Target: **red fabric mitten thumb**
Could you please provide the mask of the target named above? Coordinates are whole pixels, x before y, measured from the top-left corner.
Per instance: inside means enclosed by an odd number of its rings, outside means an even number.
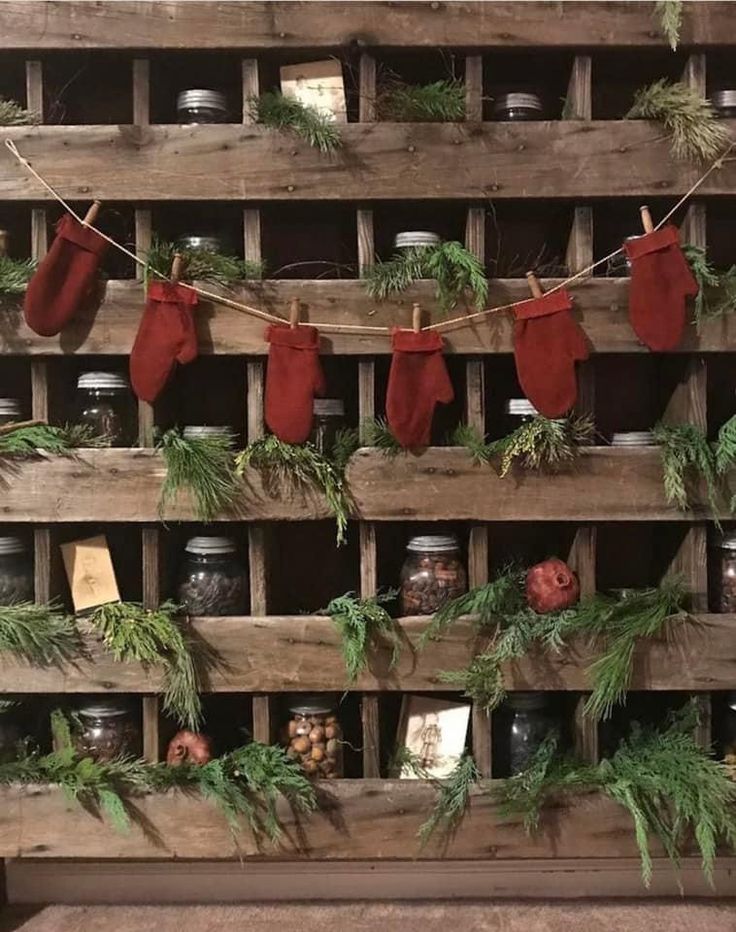
[[[584,334],[572,316],[572,301],[566,290],[562,289],[524,302],[514,308],[514,351],[518,378],[525,395],[542,415],[549,418],[562,417],[573,407],[577,397],[575,362],[588,359],[588,348]]]
[[[623,245],[631,264],[631,279],[629,295],[629,318],[636,335],[652,351],[674,350],[681,340],[686,322],[686,297],[698,295],[698,285],[679,245],[679,235],[676,227],[669,225],[661,229],[627,240]]]
[[[454,393],[442,353],[443,345],[442,337],[435,331],[423,331],[417,332],[395,329],[392,335],[393,353],[388,382],[386,406],[387,419],[392,434],[405,449],[413,449],[427,446],[430,442],[433,413],[437,403],[449,403],[454,399]]]
[[[176,283],[154,281],[149,285],[146,304],[130,358],[130,373],[132,386],[138,398],[151,403],[156,399],[164,387],[176,363],[187,364],[198,356],[198,347],[193,312],[198,300],[195,291]]]
[[[71,215],[65,214],[56,226],[56,237],[28,285],[24,302],[24,314],[28,326],[41,336],[53,336],[59,333],[72,316],[80,309],[94,287],[101,259],[107,248],[107,242],[91,228],[83,226]]]
[[[291,327],[280,325],[270,325],[266,332],[266,339],[270,344],[265,387],[265,421],[270,430],[281,440],[288,443],[303,443],[309,436],[312,425],[314,395],[324,395],[326,385],[319,358],[319,334],[316,328],[308,326]]]

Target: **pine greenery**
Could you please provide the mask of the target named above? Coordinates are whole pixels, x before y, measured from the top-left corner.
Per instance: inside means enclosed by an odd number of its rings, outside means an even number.
[[[159,276],[169,277],[175,255],[179,254],[183,260],[182,277],[189,281],[199,281],[226,286],[238,281],[259,279],[263,277],[265,269],[263,263],[251,260],[244,260],[234,256],[222,254],[207,249],[197,248],[180,248],[176,243],[168,241],[154,235],[151,246],[146,254],[146,265],[144,271],[144,278],[147,284],[152,278]]]
[[[695,90],[680,82],[670,82],[666,79],[661,79],[636,92],[633,105],[626,115],[626,119],[642,119],[660,121],[671,136],[671,150],[674,158],[702,162],[716,160],[730,141],[729,129],[718,118],[710,102]]]
[[[698,285],[698,294],[694,297],[693,312],[694,323],[699,330],[705,321],[719,317],[736,310],[736,264],[723,272],[719,272],[711,265],[705,248],[686,244],[681,247]]]
[[[440,831],[444,844],[449,843],[456,832],[469,809],[472,790],[480,781],[480,774],[473,758],[470,754],[464,754],[447,779],[434,781],[438,792],[437,800],[428,818],[420,827],[418,834],[423,847],[436,832]]]
[[[683,7],[682,0],[656,0],[655,5],[655,14],[659,21],[661,30],[668,42],[672,50],[676,52],[679,42],[682,23]]]
[[[412,85],[389,76],[383,79],[376,101],[377,118],[382,121],[405,122],[457,122],[465,119],[465,87],[462,81],[455,79],[444,79],[422,85]]]
[[[361,421],[360,432],[364,446],[375,447],[388,457],[393,458],[404,450],[391,432],[387,422],[384,418],[366,418]]]
[[[736,461],[736,415],[734,415],[720,427],[717,440],[715,452],[715,457],[716,469],[719,475],[725,474]],[[733,504],[730,510],[734,511]]]
[[[13,604],[0,606],[0,652],[12,652],[17,658],[35,666],[61,666],[80,653],[81,641],[73,618],[60,610],[55,604],[45,605],[28,602],[18,602]]]
[[[278,91],[264,92],[260,97],[249,98],[249,106],[252,117],[257,123],[276,130],[289,132],[303,139],[311,146],[324,153],[332,153],[342,146],[342,140],[338,126],[330,115]]]
[[[382,301],[394,294],[402,292],[420,279],[433,279],[436,283],[436,297],[441,311],[447,312],[457,305],[467,289],[473,294],[475,306],[479,309],[485,308],[488,296],[488,282],[483,264],[458,241],[446,241],[431,246],[409,247],[386,261],[378,263],[366,270],[364,277],[368,294],[376,300]]]
[[[40,117],[38,113],[26,109],[13,100],[0,96],[0,126],[29,125],[40,123]]]
[[[716,454],[701,429],[693,424],[667,425],[660,422],[655,427],[653,432],[655,441],[661,448],[664,488],[667,501],[681,510],[688,510],[691,506],[694,488],[701,479],[705,482],[709,504],[714,516],[718,514],[718,501],[720,493]]]
[[[16,295],[24,293],[29,282],[37,266],[36,260],[30,259],[14,259],[6,255],[0,255],[0,295]]]
[[[20,458],[36,456],[40,451],[55,455],[72,455],[77,448],[87,447],[100,447],[106,445],[106,439],[95,434],[92,427],[85,425],[67,425],[60,427],[43,424],[28,424],[20,423],[17,427],[7,426],[0,435],[0,456],[11,456]]]
[[[235,458],[232,448],[232,436],[185,437],[177,427],[164,432],[157,446],[163,456],[166,466],[166,476],[162,486],[158,513],[163,516],[168,506],[176,500],[180,492],[185,489],[191,493],[199,520],[209,522],[235,505],[242,488],[235,474]]]
[[[382,605],[395,599],[397,590],[390,590],[372,597],[361,599],[354,593],[350,592],[331,600],[323,612],[332,618],[341,637],[343,658],[345,663],[349,685],[354,683],[362,672],[368,668],[371,652],[387,644],[391,647],[390,667],[393,668],[399,661],[402,645],[401,636],[396,624]]]

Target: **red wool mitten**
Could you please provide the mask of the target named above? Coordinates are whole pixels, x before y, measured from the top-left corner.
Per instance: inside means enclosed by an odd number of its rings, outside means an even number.
[[[79,310],[94,288],[101,259],[107,249],[108,243],[92,229],[84,226],[67,213],[56,225],[56,237],[28,285],[24,302],[24,314],[28,326],[41,336],[53,336],[58,334],[75,313]]]
[[[192,309],[197,305],[197,296],[194,291],[177,283],[161,282],[156,281],[149,284],[146,304],[131,354],[130,361],[131,384],[138,398],[153,403],[164,387],[177,362],[183,365],[191,362],[198,356],[198,346]]]
[[[440,335],[435,331],[416,332],[396,329],[392,333],[392,343],[393,353],[388,383],[386,406],[387,419],[392,434],[405,449],[413,449],[428,446],[430,442],[432,420],[436,403],[450,403],[455,396],[442,353],[443,341]]]
[[[562,417],[573,407],[577,397],[575,362],[587,359],[589,354],[584,333],[572,317],[572,302],[566,290],[562,289],[522,303],[514,308],[514,352],[518,378],[525,395],[542,415],[549,418]]]
[[[316,328],[308,326],[291,327],[271,324],[266,331],[266,339],[270,344],[265,387],[265,421],[270,430],[281,440],[288,443],[302,443],[308,439],[312,427],[314,395],[324,395],[326,385],[319,358],[319,334]]]
[[[674,350],[681,340],[686,322],[686,297],[698,295],[698,285],[679,245],[679,235],[676,227],[669,225],[659,230],[630,239],[623,244],[631,265],[631,278],[629,296],[629,315],[631,324],[638,338],[652,351]]]

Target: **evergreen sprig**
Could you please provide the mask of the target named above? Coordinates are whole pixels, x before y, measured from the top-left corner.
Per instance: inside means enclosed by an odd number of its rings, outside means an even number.
[[[715,457],[716,469],[719,476],[724,477],[736,462],[736,415],[734,415],[720,427],[715,450]],[[736,495],[732,495],[729,505],[729,509],[732,513],[736,508]]]
[[[285,95],[278,91],[270,91],[249,99],[249,106],[252,117],[256,122],[272,129],[290,132],[303,139],[311,146],[324,153],[332,153],[342,146],[342,138],[338,127],[331,114],[305,104],[293,97]]]
[[[366,270],[364,277],[368,294],[376,300],[380,301],[405,290],[416,281],[423,279],[433,279],[436,283],[436,296],[440,309],[444,312],[452,310],[468,289],[473,295],[475,305],[479,310],[485,307],[488,296],[488,283],[484,267],[480,261],[460,243],[455,241],[446,241],[433,245],[407,248],[386,261],[377,263]]]
[[[15,101],[0,96],[0,126],[29,125],[40,123],[40,114],[23,107]]]
[[[656,0],[654,12],[659,21],[661,30],[673,51],[677,49],[679,42],[682,24],[683,8],[682,0]]]
[[[15,295],[24,293],[29,282],[37,266],[36,260],[30,259],[14,259],[6,255],[0,255],[0,294]]]
[[[506,477],[516,462],[525,470],[554,472],[572,463],[577,457],[580,447],[591,443],[594,435],[594,424],[589,416],[574,416],[558,419],[549,419],[541,415],[536,416],[522,424],[511,433],[485,446],[487,459],[499,458],[499,476]],[[481,459],[479,434],[470,442],[467,433],[456,433],[456,442],[468,447],[476,460]]]
[[[211,521],[218,515],[232,508],[237,501],[241,488],[235,473],[235,460],[231,436],[185,437],[179,429],[173,428],[163,434],[157,446],[163,456],[166,466],[166,474],[159,501],[159,514],[163,516],[168,506],[175,502],[181,490],[188,490],[193,498],[198,519],[205,522]]]
[[[391,432],[387,422],[384,418],[366,418],[361,421],[360,432],[364,445],[370,447],[375,447],[388,457],[392,458],[402,452],[402,447]]]
[[[691,506],[693,487],[700,479],[705,482],[708,500],[717,524],[718,504],[720,493],[716,454],[701,429],[693,424],[667,425],[660,422],[655,427],[653,432],[656,443],[660,445],[663,471],[663,478],[666,500],[681,510],[688,510]]]
[[[184,727],[197,730],[202,720],[200,671],[199,666],[212,659],[199,650],[185,627],[185,622],[176,618],[179,607],[171,602],[165,602],[154,610],[145,609],[138,603],[121,602],[102,605],[95,609],[87,620],[106,648],[118,662],[138,662],[146,666],[162,666],[164,675],[163,707]]]
[[[258,261],[248,260],[202,248],[181,248],[175,243],[154,235],[151,245],[146,254],[146,265],[144,271],[146,284],[157,275],[166,277],[170,275],[175,254],[179,254],[183,258],[182,278],[191,281],[201,281],[226,286],[238,281],[259,279],[263,277],[265,269],[263,263]]]
[[[436,832],[440,830],[444,845],[449,843],[461,824],[464,817],[469,810],[472,791],[481,778],[473,757],[469,754],[464,754],[448,777],[442,780],[433,781],[438,791],[437,800],[427,820],[421,825],[418,834],[423,847]]]
[[[682,250],[700,289],[694,299],[693,310],[694,323],[699,330],[705,321],[719,317],[736,310],[736,264],[723,272],[719,272],[710,262],[705,248],[684,243]]]
[[[101,447],[107,444],[106,438],[96,434],[90,425],[66,425],[62,427],[43,424],[30,424],[11,429],[11,424],[0,436],[0,456],[9,456],[24,458],[36,456],[40,451],[55,455],[72,455],[77,448]]]
[[[730,140],[729,130],[718,118],[710,102],[683,82],[670,82],[666,79],[661,79],[637,91],[631,108],[626,115],[626,119],[642,119],[660,121],[671,136],[671,150],[674,158],[699,162],[715,160],[724,150]]]
[[[343,658],[345,663],[349,684],[353,684],[362,672],[367,669],[372,651],[386,644],[391,646],[390,667],[394,667],[399,661],[402,644],[400,633],[395,622],[382,605],[395,599],[398,590],[389,590],[372,597],[360,599],[354,593],[350,592],[331,600],[323,612],[332,618],[341,637]]]
[[[10,652],[20,659],[35,666],[57,666],[65,664],[81,652],[81,641],[73,618],[62,611],[55,604],[43,605],[30,602],[18,602],[0,606],[0,652]]]
[[[455,79],[444,79],[422,85],[412,85],[390,76],[383,79],[376,101],[376,110],[378,119],[383,121],[404,122],[457,122],[465,119],[465,87],[462,81]]]

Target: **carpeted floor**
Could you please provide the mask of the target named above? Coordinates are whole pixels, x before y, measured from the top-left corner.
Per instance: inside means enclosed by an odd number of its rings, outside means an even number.
[[[370,932],[446,932],[449,928],[463,932],[640,932],[736,932],[736,902],[708,903],[641,901],[636,903],[586,902],[564,904],[508,903],[501,904],[458,902],[409,903],[296,904],[290,903],[231,906],[53,906],[37,909],[9,908],[0,915],[0,932],[231,932],[236,929],[251,932]]]

